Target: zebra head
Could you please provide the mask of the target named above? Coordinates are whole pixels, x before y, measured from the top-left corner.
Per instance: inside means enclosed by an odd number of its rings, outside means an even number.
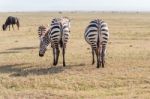
[[[49,29],[44,26],[39,26],[38,31],[39,36],[40,40],[40,46],[39,55],[40,57],[44,56],[45,52],[47,49],[47,47],[49,44],[50,43],[48,34],[50,30],[51,29]]]

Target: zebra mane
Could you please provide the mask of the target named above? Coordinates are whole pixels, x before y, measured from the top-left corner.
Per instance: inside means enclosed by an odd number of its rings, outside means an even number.
[[[39,38],[40,37],[43,35],[43,36],[47,36],[50,30],[49,28],[43,25],[42,25],[38,27]]]
[[[61,18],[53,18],[52,21],[52,23],[57,23],[61,21]]]
[[[46,29],[46,26],[42,25],[41,25],[37,28],[42,29]]]

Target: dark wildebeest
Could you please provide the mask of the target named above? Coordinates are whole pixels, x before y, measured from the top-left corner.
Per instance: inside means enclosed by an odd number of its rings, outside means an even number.
[[[5,31],[8,25],[9,26],[9,30],[10,30],[10,26],[11,24],[14,31],[14,26],[12,25],[16,24],[18,28],[19,31],[19,21],[17,17],[15,17],[9,16],[6,20],[5,24],[2,25],[3,32],[4,31]]]

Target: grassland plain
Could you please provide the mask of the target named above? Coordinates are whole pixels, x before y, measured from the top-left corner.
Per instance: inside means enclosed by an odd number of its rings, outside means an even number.
[[[25,13],[17,12],[15,13],[0,13],[0,26],[4,23],[6,19],[9,15],[16,16],[20,19],[20,23],[21,27],[19,31],[15,30],[16,31],[0,31],[0,99],[71,99],[69,98],[76,99],[150,99],[150,13],[122,13],[100,12],[65,12],[61,13],[55,12],[27,12]],[[66,60],[67,66],[65,67],[62,66],[62,55],[60,55],[59,62],[58,66],[52,66],[52,52],[51,48],[48,49],[44,57],[42,58],[38,56],[39,44],[39,40],[37,31],[37,27],[42,24],[46,25],[49,24],[51,19],[55,17],[59,17],[62,16],[67,16],[72,19],[71,22],[71,32],[70,39],[67,46],[66,56]],[[95,65],[91,65],[92,60],[91,57],[91,50],[89,45],[85,42],[83,34],[85,28],[90,20],[96,18],[101,18],[105,20],[108,24],[110,32],[110,38],[107,51],[106,60],[106,67],[104,68],[97,69]]]

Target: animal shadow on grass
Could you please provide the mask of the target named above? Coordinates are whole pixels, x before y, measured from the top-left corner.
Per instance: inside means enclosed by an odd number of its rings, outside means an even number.
[[[0,54],[10,54],[21,53],[21,50],[26,50],[37,49],[39,47],[19,47],[21,48],[17,47],[19,48],[11,48],[6,50],[8,51],[0,52]]]
[[[70,69],[76,67],[81,67],[86,65],[84,63],[80,63],[78,64],[70,64],[69,66],[69,64],[64,68],[66,69]]]
[[[0,66],[0,73],[10,73],[10,76],[13,77],[18,77],[22,76],[25,77],[29,75],[38,75],[36,76],[41,75],[55,74],[63,72],[65,69],[70,69],[75,67],[84,66],[85,66],[85,64],[69,65],[68,65],[65,67],[61,66],[63,65],[59,66],[40,66],[42,67],[34,66],[30,66],[30,64],[28,63],[23,63],[19,64],[15,64],[11,65],[13,64],[4,65]]]
[[[53,66],[49,68],[47,66],[43,66],[38,68],[34,68],[37,66],[32,67],[32,65],[31,67],[29,63],[24,63],[20,64],[6,65],[0,66],[0,73],[10,73],[10,76],[16,77],[20,77],[21,76],[25,77],[29,75],[42,75],[55,74],[59,73],[65,70],[64,69],[62,66]]]
[[[20,53],[20,51],[3,51],[5,52],[0,52],[0,54],[9,54]]]
[[[39,47],[19,47],[15,48],[11,48],[7,50],[28,50],[33,49],[37,49]]]

